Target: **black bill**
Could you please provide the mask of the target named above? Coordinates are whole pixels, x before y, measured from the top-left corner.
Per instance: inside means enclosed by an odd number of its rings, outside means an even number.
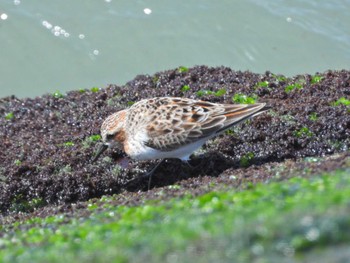
[[[102,144],[98,150],[97,153],[93,159],[92,162],[93,164],[100,156],[108,147],[108,145],[104,144]]]

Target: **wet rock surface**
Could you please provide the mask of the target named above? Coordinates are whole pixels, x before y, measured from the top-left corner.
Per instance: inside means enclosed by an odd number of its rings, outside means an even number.
[[[320,172],[341,167],[349,159],[350,135],[350,106],[346,104],[350,97],[350,71],[329,71],[316,76],[304,75],[287,78],[270,73],[258,74],[237,71],[223,67],[212,68],[199,66],[185,70],[176,69],[158,73],[152,76],[138,76],[124,86],[111,85],[105,89],[97,90],[73,91],[64,95],[57,93],[31,99],[20,99],[9,97],[0,99],[0,210],[3,215],[12,214],[14,219],[19,212],[31,212],[40,216],[65,211],[72,212],[87,205],[84,201],[104,195],[116,194],[115,204],[138,204],[150,199],[165,199],[186,194],[197,195],[217,187],[239,187],[245,182],[265,181],[277,175],[273,167],[284,167],[279,174],[282,178],[290,176],[292,168],[302,170],[306,167],[311,171]],[[144,98],[164,96],[175,96],[206,100],[219,103],[232,103],[236,93],[254,98],[259,102],[265,102],[272,107],[270,111],[237,126],[232,130],[208,142],[190,161],[191,167],[176,160],[168,160],[159,167],[152,179],[151,191],[147,191],[148,180],[141,176],[151,169],[155,162],[136,162],[128,159],[116,150],[107,150],[96,163],[90,163],[100,143],[97,136],[102,121],[110,114]],[[299,162],[305,158],[327,157],[321,161]],[[172,188],[175,183],[181,187]]]

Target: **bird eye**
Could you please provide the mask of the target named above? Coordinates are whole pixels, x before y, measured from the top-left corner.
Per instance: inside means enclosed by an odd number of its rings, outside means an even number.
[[[113,140],[114,136],[113,134],[107,134],[106,139],[108,141]]]

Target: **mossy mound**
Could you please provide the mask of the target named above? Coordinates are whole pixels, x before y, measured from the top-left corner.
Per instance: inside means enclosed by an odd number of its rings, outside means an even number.
[[[290,78],[269,73],[261,74],[235,71],[224,67],[210,68],[203,65],[189,69],[181,68],[158,73],[152,76],[138,76],[124,86],[111,85],[104,89],[81,90],[62,94],[58,92],[31,99],[20,99],[9,97],[0,99],[0,211],[6,214],[32,211],[39,207],[85,201],[95,197],[123,192],[132,195],[132,191],[147,190],[147,181],[137,180],[154,163],[150,162],[133,162],[120,157],[120,153],[110,150],[96,163],[92,164],[91,160],[96,150],[100,125],[108,115],[141,99],[160,96],[179,96],[224,103],[233,103],[241,100],[265,102],[272,107],[270,111],[238,126],[231,131],[207,143],[203,148],[200,156],[194,157],[191,163],[196,168],[190,169],[173,159],[159,167],[152,181],[152,187],[167,186],[183,180],[183,194],[190,192],[198,194],[208,191],[208,187],[200,187],[209,183],[236,187],[241,181],[233,181],[229,176],[234,176],[251,182],[262,181],[275,175],[271,172],[266,172],[270,164],[287,160],[295,160],[306,157],[319,157],[342,152],[337,162],[324,162],[322,169],[339,166],[348,153],[350,142],[350,109],[348,104],[350,96],[350,71],[331,71],[315,75],[301,75]],[[151,190],[147,198],[155,198]],[[133,184],[125,184],[135,179]],[[139,197],[134,197],[135,203]],[[167,198],[166,194],[160,198]]]

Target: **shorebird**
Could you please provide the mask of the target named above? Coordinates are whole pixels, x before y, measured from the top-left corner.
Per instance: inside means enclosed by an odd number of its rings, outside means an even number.
[[[203,145],[208,140],[241,122],[264,112],[269,109],[265,103],[247,104],[218,104],[205,101],[173,97],[156,97],[158,98],[144,99],[134,104],[129,108],[114,113],[106,118],[101,127],[101,135],[103,143],[93,160],[93,162],[97,160],[102,153],[109,147],[116,147],[122,150],[131,158],[137,160],[142,160],[163,159],[147,174],[151,177],[153,173],[163,160],[169,158],[175,158],[187,161],[192,153]]]

